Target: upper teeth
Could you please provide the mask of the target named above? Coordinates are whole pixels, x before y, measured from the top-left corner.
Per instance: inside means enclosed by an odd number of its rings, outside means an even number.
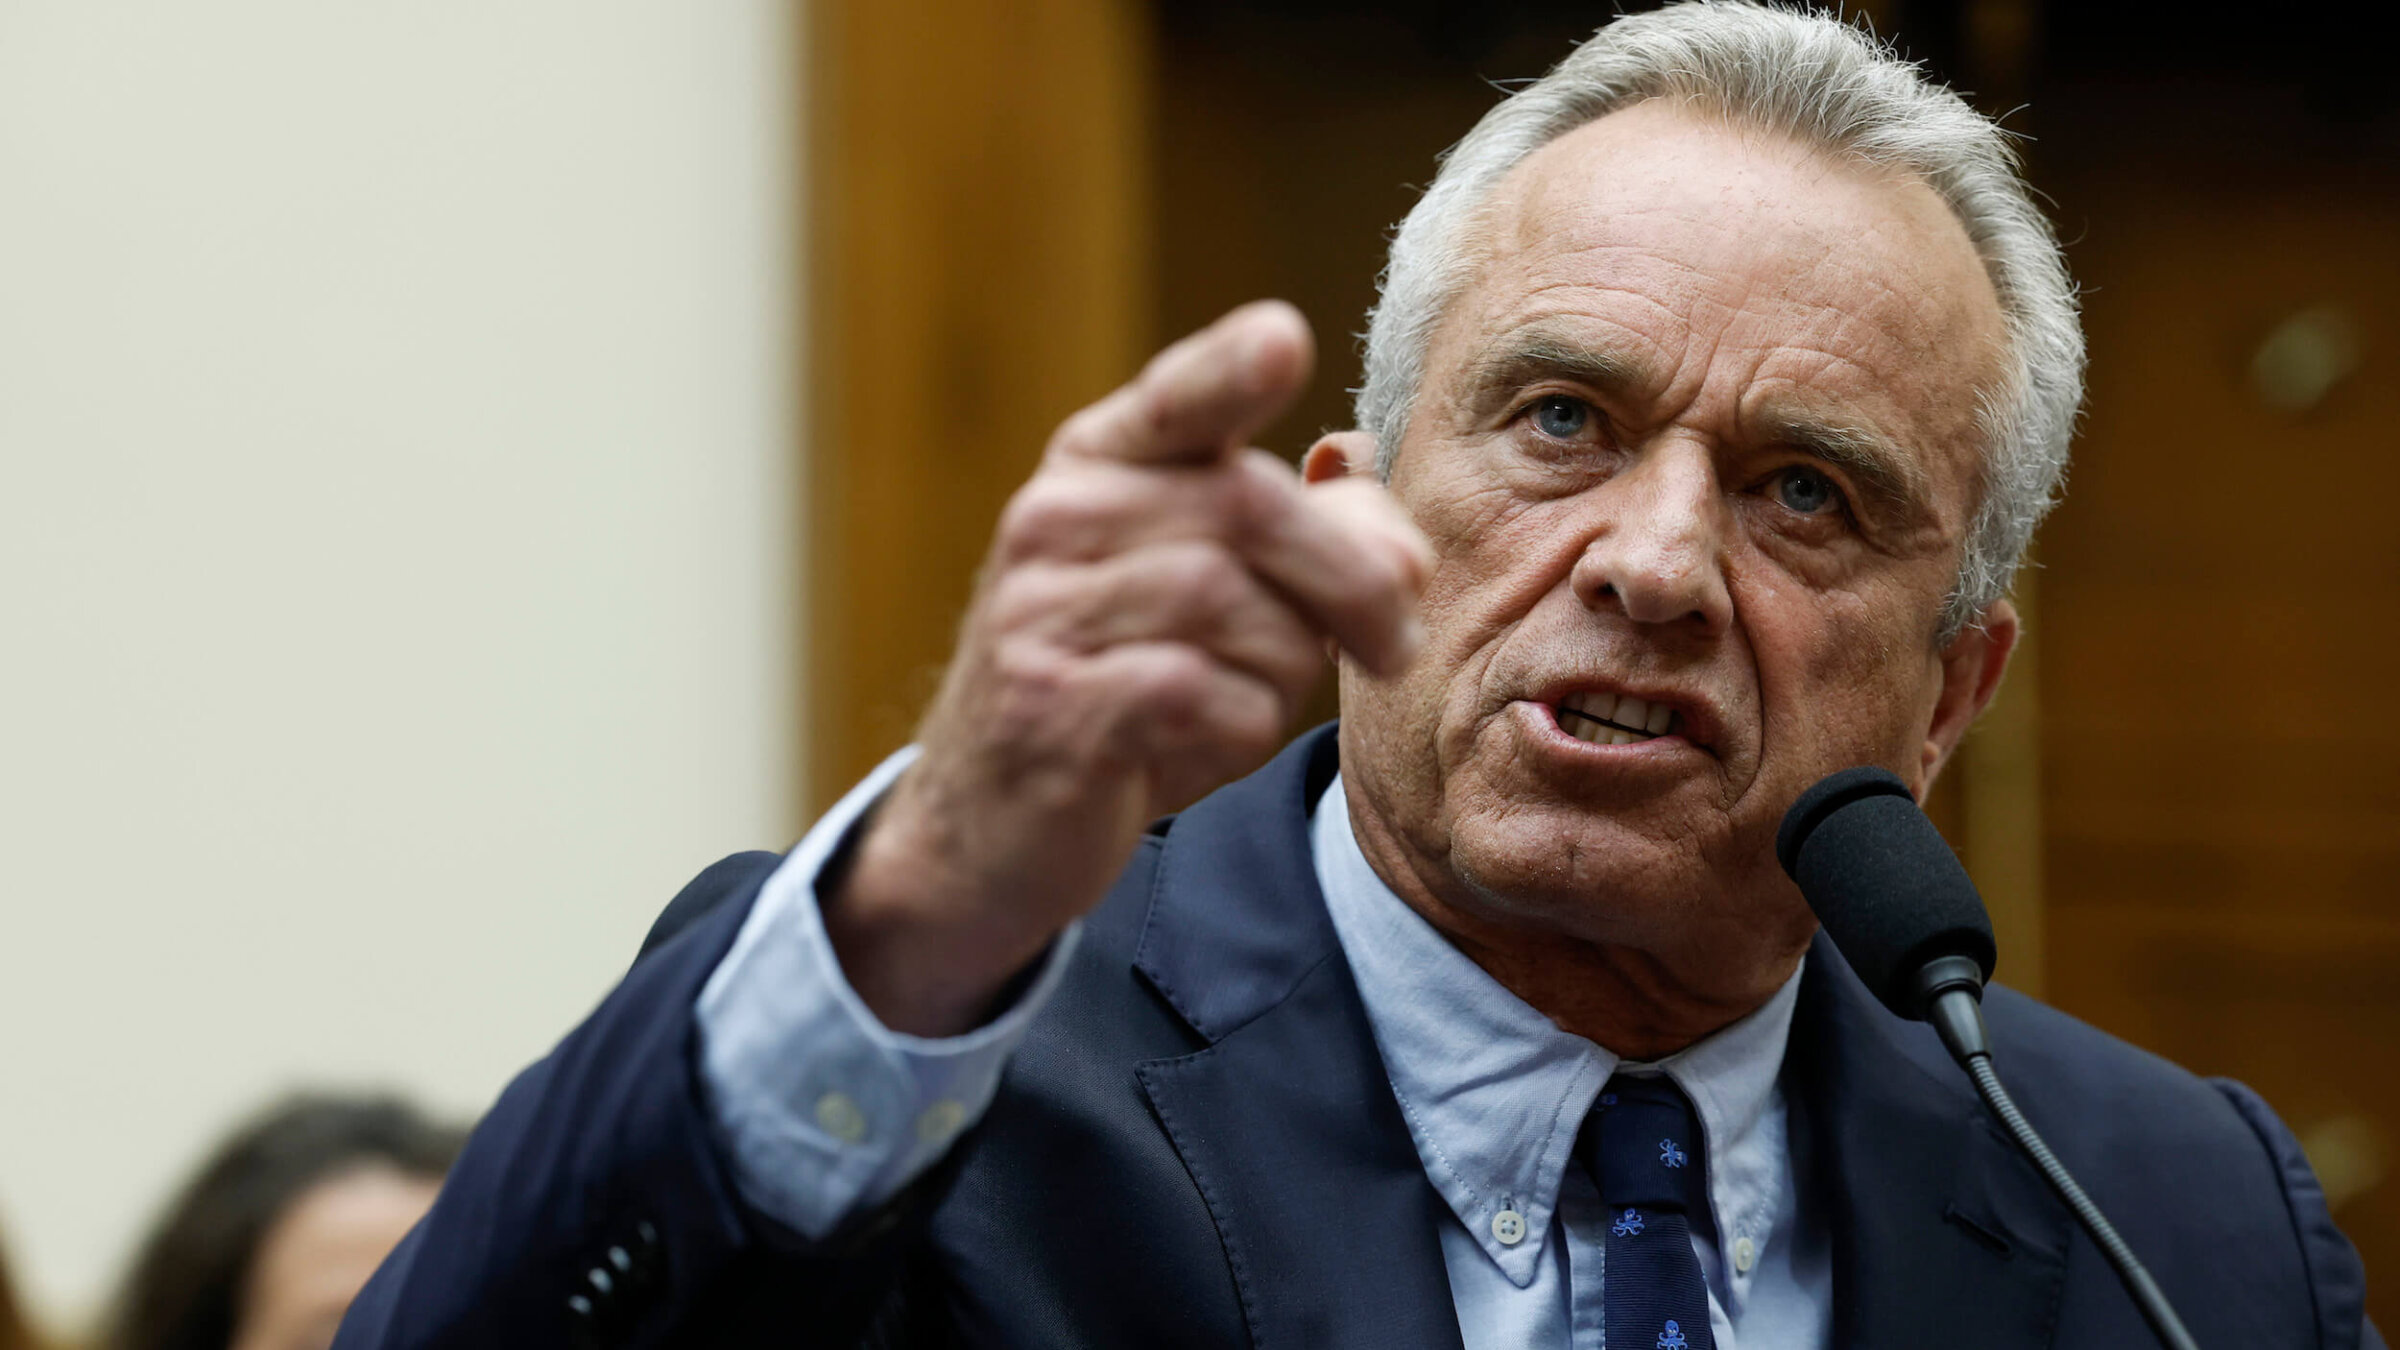
[[[1581,740],[1603,744],[1625,744],[1661,735],[1676,725],[1679,716],[1665,704],[1654,705],[1637,698],[1601,692],[1579,692],[1560,701],[1560,711],[1582,715],[1560,720],[1562,728]]]

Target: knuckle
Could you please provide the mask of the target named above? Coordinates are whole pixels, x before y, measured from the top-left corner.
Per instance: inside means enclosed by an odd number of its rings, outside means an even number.
[[[1055,510],[1055,492],[1046,476],[1037,475],[1013,494],[1004,506],[995,528],[995,538],[1004,548],[1024,543],[1048,529]]]
[[[1187,610],[1217,623],[1238,615],[1252,594],[1253,585],[1247,568],[1222,546],[1204,543],[1188,549],[1177,565],[1181,605]]]
[[[1109,399],[1079,409],[1063,421],[1054,433],[1048,451],[1054,455],[1091,455],[1103,452],[1109,444],[1112,413]]]
[[[1211,664],[1198,650],[1179,644],[1163,645],[1144,663],[1135,681],[1142,695],[1142,702],[1161,715],[1186,719],[1195,718],[1204,705]]]
[[[1210,663],[1195,650],[1178,646],[1161,649],[1128,680],[1129,692],[1121,713],[1146,739],[1173,744],[1188,744],[1205,739],[1209,699]]]
[[[1037,555],[1073,552],[1079,541],[1089,537],[1105,507],[1088,485],[1075,483],[1064,475],[1043,474],[1019,489],[1004,509],[996,533],[997,552],[1004,562]]]
[[[984,626],[1004,634],[1031,626],[1039,617],[1056,612],[1063,598],[1063,588],[1053,569],[1035,565],[1017,565],[999,572],[994,576],[979,606]]]
[[[996,708],[1004,715],[1018,715],[1053,705],[1066,694],[1069,686],[1067,660],[1046,643],[1019,636],[1003,636],[993,644],[988,673]]]
[[[1014,745],[1044,757],[1075,756],[1074,747],[1086,740],[1091,729],[1092,691],[1076,678],[1076,667],[1070,656],[1034,640],[1018,639],[1002,643],[983,672],[984,684],[972,698],[975,714],[968,723],[968,735],[984,743]]]

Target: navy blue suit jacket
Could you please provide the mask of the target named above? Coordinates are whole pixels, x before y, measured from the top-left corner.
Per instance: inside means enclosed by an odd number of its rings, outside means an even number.
[[[741,1202],[713,1141],[695,1058],[695,999],[778,859],[754,853],[719,862],[678,896],[622,985],[551,1054],[515,1080],[479,1128],[434,1208],[353,1306],[336,1348],[650,1346],[1457,1347],[1460,1340],[1436,1231],[1444,1213],[1404,1127],[1314,876],[1305,817],[1336,766],[1333,736],[1320,729],[1257,772],[1155,828],[1088,925],[1070,972],[1010,1066],[991,1110],[942,1165],[887,1209],[824,1244],[802,1242]],[[1820,1207],[1835,1236],[1836,1344],[1885,1350],[2134,1350],[2154,1343],[2102,1257],[1986,1117],[1928,1029],[1892,1018],[1821,939],[1805,974],[1785,1069],[1804,1160],[1803,1203]],[[2002,988],[1986,1002],[1999,1063],[2024,1109],[2142,1255],[2205,1348],[2381,1347],[2362,1313],[2363,1276],[2292,1136],[2240,1085],[2207,1082]]]

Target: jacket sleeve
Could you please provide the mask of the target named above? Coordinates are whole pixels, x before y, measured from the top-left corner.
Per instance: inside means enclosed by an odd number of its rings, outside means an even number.
[[[838,803],[762,886],[740,933],[698,998],[699,1079],[719,1149],[744,1204],[814,1241],[824,1241],[887,1204],[941,1161],[989,1107],[1008,1063],[1063,975],[1080,927],[1072,924],[986,1023],[958,1036],[925,1039],[891,1031],[852,989],[821,918],[820,881],[841,871],[839,859],[876,801],[914,754],[903,750]]]
[[[712,866],[666,906],[624,982],[556,1050],[516,1079],[474,1134],[431,1213],[385,1263],[345,1319],[340,1350],[430,1345],[605,1346],[725,1342],[772,1328],[777,1344],[851,1344],[886,1301],[911,1223],[941,1186],[939,1165],[988,1104],[1009,1056],[1063,973],[1076,936],[1072,927],[993,1021],[959,1038],[930,1041],[889,1032],[851,991],[818,919],[816,889],[911,753],[901,751],[827,813],[789,856],[741,854]]]
[[[2279,1173],[2289,1213],[2307,1273],[2316,1314],[2317,1344],[2328,1350],[2385,1350],[2383,1338],[2366,1316],[2364,1268],[2356,1250],[2334,1222],[2320,1183],[2295,1137],[2262,1099],[2245,1085],[2228,1079],[2211,1080],[2255,1133]]]
[[[693,1066],[697,993],[732,942],[776,859],[754,853],[729,859],[702,873],[675,904],[694,919],[641,960],[580,1027],[511,1083],[472,1135],[433,1209],[393,1253],[354,1302],[336,1341],[337,1350],[431,1346],[575,1347],[660,1345],[685,1308],[761,1243],[717,1157]]]

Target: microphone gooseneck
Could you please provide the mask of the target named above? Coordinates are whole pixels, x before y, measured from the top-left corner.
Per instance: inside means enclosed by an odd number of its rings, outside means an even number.
[[[2197,1350],[2196,1344],[2147,1270],[2093,1202],[2022,1115],[1998,1079],[1988,1053],[1960,1059],[1981,1096],[2105,1254],[2159,1339],[2172,1350]]]
[[[1929,1022],[1985,1103],[2106,1256],[2149,1325],[2168,1350],[2197,1350],[2197,1346],[2151,1275],[2018,1109],[1997,1076],[1979,1000],[1996,962],[1996,946],[1987,913],[1965,869],[1899,778],[1881,769],[1855,768],[1832,775],[1806,791],[1787,813],[1778,832],[1777,854],[1835,946],[1878,999],[1900,1018]]]

